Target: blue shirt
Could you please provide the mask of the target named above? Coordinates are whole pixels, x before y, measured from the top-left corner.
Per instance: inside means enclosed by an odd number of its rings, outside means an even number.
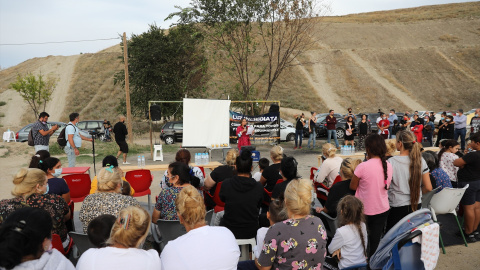
[[[396,114],[392,114],[394,115],[390,115],[388,118],[388,119],[390,123],[389,127],[390,126],[391,128],[394,124],[394,120],[398,120],[398,118]]]
[[[72,148],[68,140],[68,136],[72,134],[73,134],[73,141],[75,145],[76,149],[77,148],[81,147],[82,141],[82,140],[79,133],[79,129],[74,125],[70,122],[69,122],[65,128],[65,137],[67,141],[67,146],[65,147],[69,147]]]
[[[431,172],[431,174],[435,180],[436,184],[436,187],[441,187],[437,190],[436,194],[444,188],[452,188],[452,185],[449,177],[445,171],[441,168],[440,167],[435,169]]]
[[[466,128],[467,116],[466,116],[462,114],[461,116],[454,116],[455,128],[456,129]]]

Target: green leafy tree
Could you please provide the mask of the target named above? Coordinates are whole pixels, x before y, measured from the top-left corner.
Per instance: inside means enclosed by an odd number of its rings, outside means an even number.
[[[51,96],[57,84],[57,79],[53,77],[49,77],[45,79],[42,73],[36,76],[30,73],[23,76],[19,74],[16,79],[16,81],[10,84],[10,87],[17,91],[25,101],[27,101],[34,114],[35,120],[41,111],[45,111],[46,104],[51,100]]]
[[[155,25],[151,25],[149,31],[138,35],[133,35],[127,44],[128,48],[128,55],[130,90],[130,96],[132,111],[135,115],[144,115],[148,110],[148,101],[170,101],[181,100],[184,96],[192,97],[199,96],[203,87],[204,76],[207,66],[207,62],[203,52],[202,42],[203,36],[192,25],[183,25],[170,29],[168,32],[159,28]],[[163,103],[162,108],[162,116],[168,117],[181,112],[181,105]],[[115,83],[124,83],[124,70],[116,74]]]

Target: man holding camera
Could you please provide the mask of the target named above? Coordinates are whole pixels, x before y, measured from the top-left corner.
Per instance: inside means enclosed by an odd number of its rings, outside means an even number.
[[[39,115],[38,121],[32,126],[32,133],[34,142],[35,152],[37,152],[40,150],[44,150],[49,151],[49,140],[51,135],[59,128],[58,125],[53,125],[49,130],[47,124],[47,123],[49,116],[49,114],[45,112],[41,112]]]
[[[115,135],[115,140],[119,147],[120,148],[117,154],[117,160],[122,153],[123,153],[123,164],[126,165],[130,164],[127,160],[128,149],[128,145],[126,141],[126,137],[128,133],[127,129],[124,123],[126,118],[122,115],[123,116],[119,116],[119,122],[117,122],[114,126],[113,131]]]
[[[79,133],[79,128],[76,127],[79,121],[79,114],[74,112],[69,115],[69,119],[70,121],[65,128],[65,136],[67,140],[67,143],[64,149],[64,151],[67,155],[69,166],[67,167],[75,167],[76,163],[76,156],[80,155],[78,148],[81,147],[82,140],[91,141],[94,139],[85,137]]]

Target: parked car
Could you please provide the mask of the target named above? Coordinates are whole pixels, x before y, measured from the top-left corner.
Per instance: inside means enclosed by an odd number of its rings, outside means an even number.
[[[16,140],[19,142],[24,142],[28,140],[28,135],[34,123],[31,123],[20,129],[16,134]],[[53,137],[57,137],[66,125],[65,123],[61,122],[47,122],[47,125],[49,129],[54,125],[59,125],[59,129],[55,131],[52,135]]]
[[[295,138],[295,128],[287,126],[285,126],[281,124],[280,129],[280,140],[283,141],[293,141]]]
[[[76,127],[80,129],[80,134],[85,137],[90,138],[91,136],[90,132],[94,131],[98,132],[97,138],[103,140],[104,134],[103,120],[87,120],[83,121],[79,121]]]
[[[165,141],[166,144],[172,144],[176,142],[181,142],[183,138],[183,121],[174,121],[172,122],[168,122],[162,127],[160,135],[160,139],[164,141]]]
[[[290,127],[295,128],[295,126],[293,125],[294,124],[281,118],[280,119],[280,124],[286,127]]]

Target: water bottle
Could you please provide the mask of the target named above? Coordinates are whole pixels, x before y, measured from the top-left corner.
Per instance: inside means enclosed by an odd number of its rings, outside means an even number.
[[[195,163],[197,166],[199,162],[198,159],[198,153],[195,153]]]
[[[145,165],[145,158],[142,154],[141,161],[141,165],[144,169]]]
[[[209,162],[209,154],[207,151],[206,156],[206,161],[204,162],[207,162],[203,165],[207,165]]]
[[[354,155],[356,153],[355,146],[352,146],[352,154]]]
[[[137,166],[140,168],[142,164],[141,162],[141,158],[140,155],[138,155],[137,160]]]
[[[351,155],[352,153],[352,149],[351,145],[348,145],[348,154]]]
[[[207,158],[206,153],[203,153],[202,156],[202,165],[205,165],[207,161],[206,162]]]

